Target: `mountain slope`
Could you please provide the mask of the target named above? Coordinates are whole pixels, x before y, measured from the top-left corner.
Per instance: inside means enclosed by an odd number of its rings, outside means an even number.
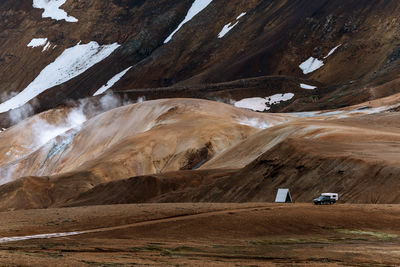
[[[368,203],[399,203],[398,195],[394,189],[399,186],[398,173],[398,148],[400,141],[398,113],[389,104],[397,101],[398,96],[371,102],[370,108],[365,108],[365,104],[339,111],[289,114],[262,114],[235,108],[229,105],[210,101],[190,99],[177,99],[150,101],[116,108],[91,118],[80,126],[52,139],[40,147],[13,161],[3,163],[1,167],[4,185],[0,186],[0,210],[29,208],[152,202],[227,202],[272,201],[278,187],[290,187],[295,201],[308,201],[323,191],[333,191],[341,193],[341,201]],[[4,149],[11,142],[3,137],[12,136],[17,141],[15,130],[19,124],[0,134]],[[71,113],[55,111],[61,121]],[[384,103],[388,105],[380,108],[371,108]],[[65,142],[65,135],[72,138],[71,142]],[[4,181],[5,174],[11,175]],[[24,125],[29,126],[29,120]]]
[[[260,114],[236,108],[226,104],[192,99],[173,99],[152,101],[124,106],[102,113],[87,120],[84,114],[78,109],[59,109],[34,116],[1,133],[0,145],[2,158],[0,171],[3,175],[1,183],[5,183],[23,176],[48,176],[71,172],[89,171],[100,177],[105,181],[134,176],[183,169],[197,168],[206,161],[233,145],[260,130],[259,128],[281,123],[294,118],[289,115],[278,115]]]
[[[340,107],[386,96],[398,92],[397,70],[399,41],[397,32],[398,24],[397,15],[400,7],[397,1],[327,1],[308,0],[284,1],[231,1],[217,0],[211,1],[182,26],[172,37],[169,42],[163,43],[191,11],[193,1],[84,1],[67,1],[60,8],[78,20],[73,22],[42,17],[43,9],[35,8],[27,2],[7,0],[0,5],[0,12],[4,21],[0,27],[1,36],[0,41],[0,89],[3,94],[3,101],[26,88],[47,67],[68,49],[80,49],[91,42],[102,47],[113,45],[118,46],[111,54],[68,80],[49,88],[39,95],[37,100],[29,101],[35,113],[64,103],[68,99],[77,99],[92,95],[116,75],[126,70],[126,74],[112,82],[112,89],[118,91],[136,89],[149,99],[159,98],[157,91],[142,89],[164,87],[173,85],[184,86],[188,90],[180,90],[180,97],[193,97],[208,98],[217,96],[202,93],[195,95],[191,89],[197,92],[199,85],[234,81],[240,79],[277,75],[291,78],[281,84],[267,86],[267,90],[242,90],[240,94],[220,89],[220,96],[236,101],[248,97],[267,97],[277,93],[295,93],[294,98],[278,107],[275,112],[285,108],[294,111],[316,109]],[[299,66],[312,58],[325,65],[305,75]],[[27,46],[33,38],[47,38],[48,46],[32,48]],[[311,91],[300,87],[301,82],[317,86],[320,90]],[[164,90],[164,98],[176,95],[174,87]],[[217,38],[225,26],[233,27],[221,38]],[[7,120],[2,120],[2,127],[9,127]],[[247,89],[243,84],[237,84],[238,89]],[[297,86],[292,84],[293,79],[298,82]]]
[[[294,131],[286,129],[291,125],[278,126],[259,133],[243,142],[247,148],[247,153],[252,153],[255,143],[259,146],[269,138],[271,132],[284,128],[290,132],[289,136],[267,149],[256,159],[237,152],[242,144],[233,147],[226,155],[236,155],[233,161],[223,155],[218,159],[226,165],[206,164],[198,171],[171,173],[148,177],[138,177],[99,185],[85,193],[67,205],[79,206],[83,205],[152,202],[249,202],[273,202],[278,187],[290,188],[294,201],[306,202],[323,191],[340,192],[341,201],[352,203],[396,203],[400,201],[397,191],[400,185],[398,164],[399,124],[390,122],[397,121],[398,114],[383,114],[367,118],[368,126],[364,124],[362,117],[320,123],[319,127],[309,124],[304,128],[298,128]],[[155,195],[150,193],[144,198],[142,193],[130,197],[129,192],[150,192],[146,183],[157,184],[149,188],[169,188],[160,191]],[[387,123],[384,130],[376,131],[371,130],[382,121]],[[132,188],[126,194],[122,192],[117,198],[113,193],[123,188]],[[239,169],[244,158],[248,160],[244,167]],[[194,183],[186,186],[185,179],[188,179]],[[167,187],[171,184],[178,184],[174,187]],[[134,199],[140,195],[141,199]]]

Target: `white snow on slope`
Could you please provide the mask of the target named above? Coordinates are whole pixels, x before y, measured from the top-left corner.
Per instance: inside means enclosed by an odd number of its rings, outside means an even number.
[[[240,22],[238,20],[236,23],[232,25],[233,24],[229,23],[223,27],[223,28],[219,34],[218,33],[218,38],[222,38],[232,29]]]
[[[45,67],[32,83],[27,86],[24,90],[17,95],[1,104],[0,105],[0,112],[5,112],[23,105],[43,92],[50,88],[63,83],[81,74],[99,62],[106,58],[116,49],[121,45],[116,43],[108,45],[104,45],[100,46],[97,42],[93,41],[87,44],[78,44],[75,46],[67,49],[52,63]]]
[[[306,74],[311,73],[317,70],[323,66],[324,66],[324,61],[319,59],[313,58],[315,57],[311,57],[299,65],[299,68],[302,69],[303,73]],[[322,59],[326,59],[334,53],[342,44],[341,44],[330,50],[330,52]]]
[[[337,46],[332,49],[324,58],[325,59],[332,55],[341,45],[341,44]]]
[[[65,0],[33,0],[33,7],[35,8],[44,9],[44,13],[43,11],[42,16],[44,18],[51,18],[57,20],[64,20],[68,22],[79,22],[77,21],[79,20],[72,16],[68,16],[68,14],[63,10],[59,8],[67,1]]]
[[[239,101],[234,104],[235,106],[236,107],[250,109],[256,111],[263,111],[267,109],[266,102],[267,104],[267,100],[265,98],[259,97],[253,97],[251,98],[246,98]]]
[[[6,237],[0,238],[0,243],[4,243],[11,242],[27,240],[34,239],[45,239],[70,236],[77,235],[79,235],[85,233],[84,231],[82,232],[76,232],[56,233],[45,234],[31,235],[26,236],[10,237]]]
[[[164,44],[169,42],[172,38],[175,33],[178,32],[183,25],[188,22],[199,13],[209,5],[213,0],[195,0],[192,5],[187,14],[185,18],[173,32],[168,36],[164,42]]]
[[[299,66],[302,70],[304,74],[306,74],[311,73],[315,71],[323,66],[324,66],[324,62],[321,60],[317,59],[313,57],[311,57],[308,59]]]
[[[218,35],[218,38],[222,38],[231,30],[239,23],[239,19],[245,15],[246,15],[246,12],[244,12],[240,14],[236,19],[237,20],[236,23],[233,24],[231,23],[226,24]]]
[[[313,90],[317,88],[316,86],[313,86],[301,83],[300,86],[301,88],[309,90]]]
[[[287,101],[293,98],[295,94],[291,93],[288,93],[284,94],[276,94],[269,97],[264,98],[260,97],[246,98],[239,101],[234,104],[236,107],[249,109],[255,111],[264,111],[269,110],[271,105],[279,103],[283,101]]]
[[[247,14],[248,13],[244,12],[240,14],[240,15],[235,19],[238,20]]]
[[[45,45],[48,39],[46,38],[33,38],[27,46],[27,47],[31,47],[33,48],[43,46]]]
[[[95,96],[103,93],[110,88],[124,76],[132,67],[132,66],[117,74],[108,81],[108,82],[95,92],[93,96]]]
[[[42,52],[46,51],[50,48],[51,44],[50,42],[47,42],[45,46],[43,47]]]

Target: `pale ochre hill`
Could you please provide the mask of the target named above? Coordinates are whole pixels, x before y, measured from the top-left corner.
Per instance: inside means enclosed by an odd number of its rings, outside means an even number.
[[[314,121],[292,122],[265,130],[252,136],[206,163],[197,171],[162,174],[149,177],[135,177],[128,180],[118,181],[100,185],[83,194],[68,204],[72,206],[121,203],[122,199],[127,203],[150,202],[224,202],[273,201],[277,189],[281,187],[290,188],[295,201],[308,202],[323,192],[339,192],[341,201],[352,203],[399,203],[400,173],[399,163],[400,159],[400,126],[398,113],[387,113],[327,121]],[[131,187],[132,193],[140,188],[147,188],[145,181],[166,189],[157,196],[150,194],[147,199],[136,199],[128,194],[123,194],[116,197],[106,192],[118,192],[118,188]],[[185,181],[191,177],[197,181],[196,185],[185,185]],[[180,180],[182,186],[174,187],[168,185],[175,184]],[[376,129],[381,122],[383,126]],[[219,173],[218,177],[211,175]]]
[[[235,166],[241,168],[248,164],[259,156],[281,143],[287,142],[287,139],[309,140],[319,142],[325,142],[334,146],[338,144],[348,145],[361,144],[365,144],[365,151],[361,150],[362,146],[350,154],[354,157],[357,157],[361,159],[371,157],[384,160],[387,162],[398,162],[399,158],[397,152],[392,156],[388,150],[375,149],[381,144],[387,144],[388,148],[393,147],[400,142],[400,126],[397,120],[399,116],[395,113],[389,114],[367,115],[363,116],[332,120],[314,120],[310,119],[291,122],[265,130],[254,135],[210,160],[201,167],[201,169],[206,169],[225,168],[230,169]],[[330,150],[325,151],[321,151],[321,154],[329,154]],[[347,149],[343,148],[343,152]]]
[[[228,149],[222,153],[211,159],[199,168],[203,169],[228,168],[242,168],[261,155],[275,146],[289,138],[313,139],[327,141],[334,143],[339,142],[349,143],[356,142],[391,141],[392,137],[396,142],[398,141],[399,125],[396,119],[397,113],[382,115],[365,115],[371,113],[380,113],[398,108],[399,104],[400,93],[395,95],[336,110],[331,110],[301,114],[295,114],[299,117],[284,124],[260,132],[245,140],[236,146]]]
[[[247,111],[228,105],[210,101],[190,99],[175,99],[151,101],[120,107],[93,117],[83,124],[71,142],[57,151],[59,137],[18,161],[12,162],[14,179],[25,176],[36,176],[22,178],[0,187],[0,206],[2,210],[10,209],[150,202],[195,202],[199,201],[218,202],[273,201],[277,187],[290,187],[295,200],[307,202],[322,191],[335,191],[341,195],[341,201],[368,203],[398,203],[400,199],[393,189],[398,187],[400,134],[399,113],[385,111],[395,106],[397,95],[392,98],[369,103],[372,109],[361,105],[328,113],[316,112],[304,118],[304,114],[266,114]],[[273,126],[264,130],[247,125]],[[377,109],[379,104],[386,105]]]
[[[230,105],[209,101],[190,99],[172,99],[152,101],[120,107],[94,117],[80,125],[38,147],[26,145],[35,143],[35,138],[50,136],[66,126],[62,122],[69,119],[74,112],[60,109],[36,115],[1,133],[0,146],[5,156],[0,169],[4,183],[25,176],[46,176],[79,171],[90,171],[105,180],[112,180],[140,175],[151,174],[182,169],[199,168],[204,162],[260,130],[257,126],[278,124],[294,118],[290,115],[280,115],[262,114],[236,108]],[[25,147],[16,155],[12,154],[18,147]]]

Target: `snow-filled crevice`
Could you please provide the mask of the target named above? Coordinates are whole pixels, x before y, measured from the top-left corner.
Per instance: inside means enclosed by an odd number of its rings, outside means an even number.
[[[341,47],[341,44],[337,46],[330,50],[330,52],[323,58],[326,59],[334,53],[335,53],[336,50]]]
[[[128,68],[117,74],[113,77],[104,85],[95,92],[93,96],[99,95],[103,93],[113,86],[116,83],[132,68],[132,66]]]
[[[71,236],[75,235],[79,235],[85,233],[85,231],[80,231],[82,232],[75,232],[55,233],[44,234],[32,235],[24,236],[6,237],[0,238],[0,243],[4,243],[20,241],[35,239],[47,239],[54,238]]]
[[[183,25],[188,22],[199,13],[209,5],[213,0],[195,0],[192,5],[187,14],[185,18],[171,34],[165,39],[164,43],[168,43],[172,38],[175,34],[177,32],[178,32]]]
[[[218,38],[222,38],[238,24],[240,19],[241,18],[246,15],[246,12],[241,13],[236,19],[236,22],[234,24],[230,23],[226,24],[218,35]]]

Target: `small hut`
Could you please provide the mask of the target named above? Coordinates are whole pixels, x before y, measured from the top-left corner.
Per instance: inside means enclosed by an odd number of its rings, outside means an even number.
[[[289,189],[279,188],[277,192],[275,202],[278,203],[292,203],[292,200]]]

